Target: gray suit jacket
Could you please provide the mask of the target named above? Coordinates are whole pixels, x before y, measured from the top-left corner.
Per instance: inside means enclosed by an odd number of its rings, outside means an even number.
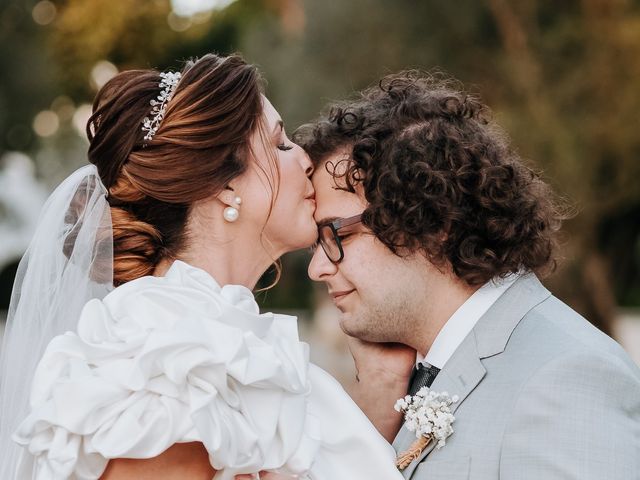
[[[403,471],[405,478],[417,480],[636,480],[640,479],[640,371],[620,346],[548,292],[533,274],[519,278],[482,317],[436,378],[431,389],[459,395],[460,399],[455,408],[454,432],[441,450],[429,445],[419,458]],[[416,438],[404,426],[394,441],[396,452],[405,451]]]

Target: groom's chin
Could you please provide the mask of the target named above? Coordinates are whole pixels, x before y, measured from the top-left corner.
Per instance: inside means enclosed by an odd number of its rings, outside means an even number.
[[[343,312],[340,316],[339,325],[344,334],[351,337],[360,339],[364,340],[367,335],[357,319],[354,318],[352,314]]]
[[[352,333],[352,326],[350,320],[350,314],[346,313],[341,310],[341,313],[339,317],[339,325],[341,329],[346,335],[350,336],[354,336]]]

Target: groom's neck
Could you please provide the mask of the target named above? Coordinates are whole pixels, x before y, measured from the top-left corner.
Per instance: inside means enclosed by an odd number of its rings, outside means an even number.
[[[449,319],[468,299],[480,286],[471,286],[452,274],[443,273],[430,277],[423,287],[424,294],[414,297],[420,301],[416,306],[416,312],[425,312],[417,315],[415,320],[416,324],[411,333],[413,337],[412,342],[408,343],[420,353],[425,356],[431,347],[435,339]]]

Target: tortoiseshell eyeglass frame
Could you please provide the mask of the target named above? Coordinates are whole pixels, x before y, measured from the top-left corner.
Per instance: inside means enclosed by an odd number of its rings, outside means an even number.
[[[327,257],[332,263],[337,264],[343,260],[344,256],[344,252],[339,233],[341,229],[360,223],[362,220],[362,213],[348,218],[339,218],[335,220],[318,225],[318,242],[321,246]]]

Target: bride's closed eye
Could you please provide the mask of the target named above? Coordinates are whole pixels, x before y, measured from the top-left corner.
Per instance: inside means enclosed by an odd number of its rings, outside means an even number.
[[[282,151],[288,151],[292,149],[293,149],[293,147],[292,145],[288,145],[284,143],[277,145],[277,148]]]
[[[293,146],[289,140],[289,139],[284,130],[282,130],[279,142],[277,146],[278,149],[282,151],[288,151],[292,149],[293,149],[294,145]]]

